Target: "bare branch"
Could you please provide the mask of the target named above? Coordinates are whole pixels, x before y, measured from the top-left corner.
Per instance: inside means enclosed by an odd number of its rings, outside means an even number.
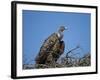
[[[73,53],[71,52],[81,47],[79,45],[77,46],[66,53],[66,59],[70,53]]]

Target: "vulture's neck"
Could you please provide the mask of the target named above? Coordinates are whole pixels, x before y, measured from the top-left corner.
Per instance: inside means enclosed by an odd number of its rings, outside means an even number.
[[[57,34],[60,40],[63,38],[63,32],[59,31],[58,30]]]

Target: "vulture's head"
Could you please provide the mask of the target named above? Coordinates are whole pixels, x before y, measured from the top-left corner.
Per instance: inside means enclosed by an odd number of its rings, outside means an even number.
[[[60,26],[60,28],[58,30],[57,34],[60,40],[63,38],[63,32],[69,28],[62,26]]]
[[[64,32],[62,31],[69,29],[67,27],[61,26],[60,25],[59,32]]]

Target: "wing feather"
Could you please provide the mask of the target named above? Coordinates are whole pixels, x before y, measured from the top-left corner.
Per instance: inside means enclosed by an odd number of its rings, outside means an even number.
[[[65,45],[64,41],[57,41],[53,48],[52,52],[53,50],[53,53],[52,54],[55,59],[56,62],[58,58],[64,53]]]
[[[51,50],[52,52],[52,49],[58,39],[59,39],[56,33],[54,33],[46,39],[41,47],[38,55],[35,60],[36,62],[36,63],[40,64],[44,64],[46,59],[50,52]]]

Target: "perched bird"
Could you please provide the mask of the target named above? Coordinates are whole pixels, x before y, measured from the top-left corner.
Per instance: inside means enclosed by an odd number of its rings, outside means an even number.
[[[56,62],[61,55],[62,54],[63,54],[65,46],[65,44],[63,40],[62,41],[63,35],[64,30],[65,30],[67,29],[63,26],[60,26],[59,30],[56,32],[52,34],[50,34],[52,35],[48,37],[44,42],[40,49],[39,53],[36,58],[36,60],[35,58],[36,64],[47,64],[48,63],[49,64],[53,62],[54,60]]]

